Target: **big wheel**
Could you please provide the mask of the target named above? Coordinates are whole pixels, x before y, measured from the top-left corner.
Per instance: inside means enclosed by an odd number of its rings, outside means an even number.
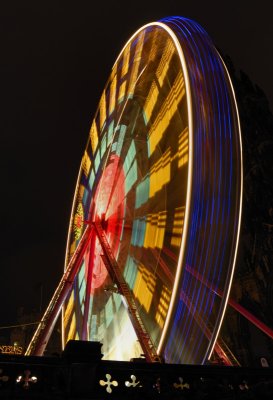
[[[205,31],[195,22],[177,16],[146,25],[137,31],[124,46],[113,67],[99,103],[82,160],[73,203],[67,249],[67,264],[75,251],[87,224],[99,219],[112,252],[137,306],[140,318],[157,350],[167,362],[202,363],[208,358],[215,344],[224,314],[232,280],[237,248],[240,223],[242,182],[241,144],[239,122],[234,94],[228,73],[222,60]],[[72,290],[63,308],[63,342],[76,338],[103,342],[103,354],[106,359],[127,360],[143,353],[129,316],[130,311],[104,264],[101,245],[94,230],[91,236]]]

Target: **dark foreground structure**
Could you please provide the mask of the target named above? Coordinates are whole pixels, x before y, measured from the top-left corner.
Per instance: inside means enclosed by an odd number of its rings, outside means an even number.
[[[195,365],[170,365],[162,363],[147,363],[140,359],[129,362],[107,361],[101,360],[101,344],[93,342],[70,341],[60,357],[26,357],[20,356],[0,355],[0,399],[141,399],[260,399],[273,399],[273,368],[253,368],[231,367],[216,365],[199,366]]]

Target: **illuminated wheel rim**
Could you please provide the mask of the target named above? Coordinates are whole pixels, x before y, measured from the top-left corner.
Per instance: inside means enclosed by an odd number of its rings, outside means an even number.
[[[67,248],[67,262],[75,250],[84,230],[85,222],[99,217],[103,222],[108,242],[135,299],[141,319],[155,346],[168,362],[202,363],[210,356],[220,329],[231,285],[237,249],[240,224],[242,189],[242,166],[240,128],[235,98],[229,76],[221,58],[205,31],[195,22],[177,16],[144,26],[131,37],[117,59],[102,95],[97,112],[92,124],[88,141],[82,161],[73,204]],[[132,327],[124,301],[116,291],[101,258],[101,248],[94,232],[71,293],[65,304],[63,314],[63,343],[71,339],[97,340],[102,342],[104,357],[110,359],[126,360],[140,355],[142,351]]]

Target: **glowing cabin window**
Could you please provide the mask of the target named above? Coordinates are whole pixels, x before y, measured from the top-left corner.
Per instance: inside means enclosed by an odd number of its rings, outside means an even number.
[[[189,142],[189,136],[188,138],[189,131],[188,133],[188,128],[185,128],[181,134],[179,136],[179,140],[178,159],[178,166],[179,168],[188,163]]]
[[[127,74],[129,66],[130,52],[130,43],[125,49],[124,51],[122,67],[121,76],[122,77]]]
[[[81,166],[85,176],[87,177],[89,174],[90,169],[91,165],[91,161],[89,156],[86,150],[85,149],[84,155],[82,159],[82,163]]]
[[[97,315],[92,315],[90,327],[90,340],[94,340],[93,341],[97,340]]]
[[[127,195],[127,194],[130,190],[137,180],[137,161],[135,160],[132,165],[127,175],[126,174],[125,183],[125,195]]]
[[[161,328],[164,326],[164,322],[165,322],[168,309],[170,301],[171,296],[171,292],[167,287],[163,285],[163,289],[162,290],[158,307],[156,312],[156,316],[155,317],[156,321]]]
[[[89,306],[88,317],[88,321],[91,321],[92,312],[93,308],[93,297],[90,297],[89,302]]]
[[[92,189],[93,187],[93,186],[95,179],[95,175],[93,170],[92,170],[90,175],[89,182],[89,188]]]
[[[82,202],[85,207],[87,204],[87,203],[89,196],[89,191],[87,190],[85,190],[83,195]]]
[[[153,111],[159,95],[159,90],[155,82],[153,82],[151,86],[151,88],[146,101],[145,102],[143,109],[143,113],[146,124],[148,124],[149,121],[152,113]]]
[[[141,59],[141,55],[143,47],[145,33],[143,31],[139,36],[137,40],[136,47],[136,49],[134,57],[134,62],[133,62],[128,91],[128,97],[132,97],[133,94],[135,89],[135,83],[137,79],[138,72]]]
[[[158,36],[158,32],[155,32],[153,36],[151,41],[151,45],[147,55],[147,64],[156,62],[155,61],[156,57],[158,57],[157,50],[158,45],[158,41],[159,37]]]
[[[78,278],[79,296],[80,302],[82,305],[85,294],[86,289],[85,274],[85,263],[83,262],[82,266],[79,272]]]
[[[185,207],[181,207],[176,209],[175,210],[174,219],[172,232],[171,245],[179,247],[181,243],[183,229],[184,223],[185,211]]]
[[[149,133],[149,145],[150,155],[153,153],[157,145],[161,139],[164,135],[169,125],[170,121],[174,115],[178,108],[179,103],[185,94],[185,86],[183,76],[181,70],[177,76],[174,83],[155,120],[153,124]]]
[[[83,263],[80,269],[78,277],[79,281],[79,287],[80,287],[85,275],[85,264]]]
[[[132,141],[127,153],[126,157],[124,161],[124,171],[125,175],[127,174],[129,169],[130,169],[132,163],[135,158],[136,154],[136,150],[134,141]]]
[[[111,115],[115,108],[116,102],[116,95],[117,81],[117,77],[116,74],[112,81],[110,87],[110,91],[109,108],[109,115]]]
[[[122,302],[122,298],[121,298],[120,294],[113,293],[113,297],[115,309],[118,310]]]
[[[127,127],[125,125],[121,125],[119,128],[119,134],[117,143],[115,151],[118,156],[120,156],[122,150],[124,138],[126,130]]]
[[[90,130],[90,136],[92,151],[94,155],[95,153],[97,148],[98,142],[98,133],[96,123],[94,119]]]
[[[128,256],[124,272],[123,274],[126,281],[130,288],[131,289],[133,289],[134,288],[137,274],[137,266],[133,258],[129,256]]]
[[[146,176],[143,181],[142,181],[137,185],[136,190],[136,208],[138,208],[143,204],[147,202],[149,198],[150,185],[150,181],[149,176]]]
[[[76,335],[76,316],[74,311],[72,318],[71,323],[70,321],[69,331],[67,337],[68,339],[66,340],[74,340]]]
[[[100,152],[98,151],[96,156],[95,159],[94,165],[95,169],[95,172],[97,172],[100,164],[101,159],[100,154]]]
[[[158,67],[156,71],[156,77],[161,88],[162,86],[166,76],[167,76],[170,66],[170,62],[172,57],[174,53],[174,47],[171,41],[169,40],[168,40],[166,45],[160,62]]]
[[[150,198],[155,195],[155,193],[161,190],[164,185],[170,181],[171,167],[170,161],[171,161],[170,153],[170,149],[167,149],[167,150],[159,160],[153,165],[151,169],[150,180],[150,192],[149,196]]]
[[[114,185],[112,188],[112,196],[113,202],[109,204],[107,215],[114,215],[118,206],[123,203],[124,199],[124,194],[123,190],[124,182],[124,175],[122,170],[118,171],[119,170],[115,171],[115,178]]]
[[[100,129],[101,131],[103,127],[106,119],[106,104],[105,91],[104,91],[101,98],[99,107],[100,115]]]
[[[161,249],[163,246],[166,222],[166,211],[162,211],[156,214],[148,214],[146,221],[146,229],[144,242],[143,246],[146,248],[156,248],[154,247]]]
[[[136,278],[135,286],[133,290],[134,293],[136,297],[143,306],[147,312],[149,312],[152,301],[153,295],[155,290],[155,286],[156,282],[154,276],[145,266],[140,264],[139,266],[138,264],[138,270]]]
[[[107,329],[113,318],[114,310],[112,296],[110,296],[105,306],[105,322]]]
[[[101,152],[101,159],[102,159],[105,153],[107,145],[107,134],[105,133],[101,141],[100,154]]]
[[[132,233],[132,237],[131,241],[132,245],[140,247],[142,247],[144,243],[146,227],[146,223],[145,218],[141,219],[137,219],[133,221]]]
[[[126,89],[127,81],[123,81],[125,82],[122,82],[119,88],[118,101],[118,103],[121,103],[123,100],[125,95]]]
[[[111,149],[113,153],[116,153],[117,146],[117,142],[114,142],[112,145]]]
[[[107,141],[107,145],[108,147],[111,142],[112,144],[112,142],[114,127],[114,121],[113,121],[109,124],[108,131]]]
[[[72,291],[69,297],[68,304],[67,302],[67,307],[65,308],[64,317],[63,322],[64,320],[64,325],[65,329],[66,327],[69,322],[73,311],[74,303],[74,292]]]

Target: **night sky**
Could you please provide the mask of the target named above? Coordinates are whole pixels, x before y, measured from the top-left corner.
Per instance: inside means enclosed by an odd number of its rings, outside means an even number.
[[[273,22],[273,1],[267,0],[257,2],[243,1],[198,1],[166,0],[166,5],[160,5],[161,1],[100,1],[96,6],[94,1],[4,1],[0,7],[1,51],[0,121],[1,127],[1,169],[1,231],[0,326],[16,323],[16,311],[22,306],[27,312],[45,308],[62,274],[69,218],[77,175],[92,119],[95,113],[100,96],[115,60],[124,44],[135,31],[144,24],[171,15],[179,15],[196,20],[207,30],[217,47],[230,56],[237,70],[242,69],[265,93],[273,111]],[[43,289],[41,299],[41,284]]]

